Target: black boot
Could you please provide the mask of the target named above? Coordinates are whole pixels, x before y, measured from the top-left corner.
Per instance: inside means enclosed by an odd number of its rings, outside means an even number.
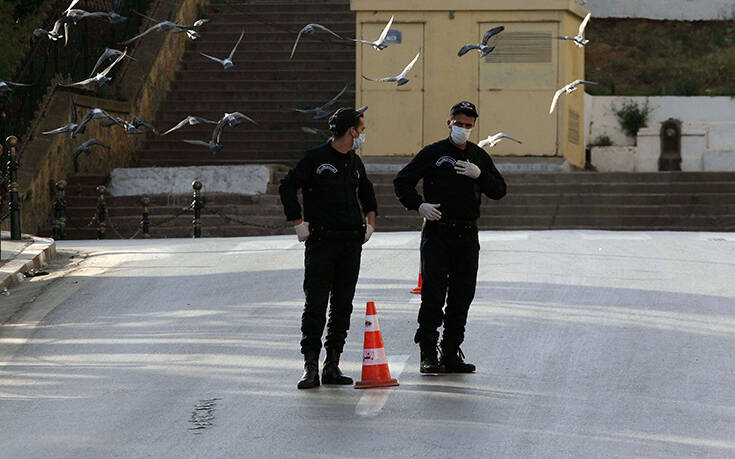
[[[305,363],[304,366],[304,373],[297,385],[297,389],[304,389],[318,387],[320,384],[318,366],[319,351],[309,351],[304,354]]]
[[[430,340],[423,340],[419,342],[421,354],[420,372],[426,374],[433,374],[443,372],[439,362],[436,341]]]
[[[340,352],[332,349],[327,349],[322,374],[322,384],[349,385],[353,384],[353,380],[346,376],[342,375],[339,366]]]
[[[476,368],[474,364],[466,363],[464,361],[464,355],[459,346],[459,345],[447,342],[443,340],[441,346],[441,354],[440,363],[446,373],[471,373],[475,372]]]

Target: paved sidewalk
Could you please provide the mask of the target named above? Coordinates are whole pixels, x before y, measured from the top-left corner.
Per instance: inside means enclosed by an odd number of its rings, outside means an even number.
[[[23,234],[22,241],[14,241],[10,240],[10,234],[7,230],[0,232],[1,245],[0,246],[0,294],[19,281],[19,276],[23,276],[24,273],[31,269],[37,269],[46,265],[56,254],[56,245],[53,239],[39,237]]]

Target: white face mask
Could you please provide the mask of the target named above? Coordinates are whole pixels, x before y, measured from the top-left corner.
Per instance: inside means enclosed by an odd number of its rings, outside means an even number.
[[[362,135],[361,133],[357,139],[353,139],[353,144],[352,148],[353,150],[357,150],[361,148],[364,145],[365,141],[365,134],[363,133]]]
[[[470,129],[462,128],[452,124],[451,131],[451,138],[454,143],[458,145],[462,145],[468,141],[472,130]]]

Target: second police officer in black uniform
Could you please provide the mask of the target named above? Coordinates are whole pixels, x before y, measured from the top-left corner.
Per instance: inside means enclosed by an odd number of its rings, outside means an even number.
[[[324,345],[326,352],[321,381],[325,384],[352,384],[352,379],[342,375],[338,365],[349,327],[355,288],[358,278],[362,248],[374,231],[377,204],[373,186],[367,176],[364,164],[354,150],[359,149],[366,138],[363,114],[367,107],[358,110],[347,108],[339,109],[329,120],[329,129],[334,136],[323,145],[306,151],[303,157],[281,182],[280,194],[287,220],[293,222],[299,241],[305,241],[305,268],[303,288],[306,298],[301,327],[302,334],[301,349],[305,359],[304,374],[297,387],[301,389],[319,386],[318,358],[322,345],[321,338],[326,322],[327,334]],[[303,216],[297,196],[299,187],[303,194]],[[329,319],[327,323],[327,305],[329,301]]]
[[[480,215],[481,194],[499,201],[506,193],[506,184],[487,152],[468,140],[478,116],[475,106],[469,102],[460,102],[452,107],[448,124],[450,134],[448,138],[424,147],[394,178],[395,195],[408,210],[417,210],[425,220],[420,246],[423,283],[417,330],[413,340],[420,345],[421,357],[420,372],[425,373],[460,372],[475,372],[475,366],[464,362],[464,356],[459,346],[463,341],[469,306],[474,298],[480,245],[478,237],[477,220]],[[439,358],[437,353],[438,327],[444,326]],[[423,178],[423,197],[416,191],[416,184]]]

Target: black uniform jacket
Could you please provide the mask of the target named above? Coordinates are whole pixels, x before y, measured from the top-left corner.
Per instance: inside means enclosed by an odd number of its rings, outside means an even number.
[[[364,214],[373,211],[377,213],[377,203],[373,186],[368,178],[361,158],[352,150],[345,154],[338,152],[328,142],[320,146],[306,151],[303,157],[281,182],[279,190],[287,221],[303,219],[313,225],[335,230],[350,230],[360,228],[364,223]],[[297,197],[298,188],[302,189],[304,206],[303,213]]]
[[[506,183],[488,154],[474,143],[468,142],[463,150],[453,145],[448,138],[425,147],[398,173],[394,180],[395,195],[408,210],[416,210],[424,202],[442,205],[438,208],[442,214],[442,220],[477,220],[480,215],[481,193],[496,201],[506,195]],[[453,170],[457,160],[468,160],[480,168],[482,174],[476,179],[472,179]],[[415,190],[419,179],[423,179],[423,197]]]

